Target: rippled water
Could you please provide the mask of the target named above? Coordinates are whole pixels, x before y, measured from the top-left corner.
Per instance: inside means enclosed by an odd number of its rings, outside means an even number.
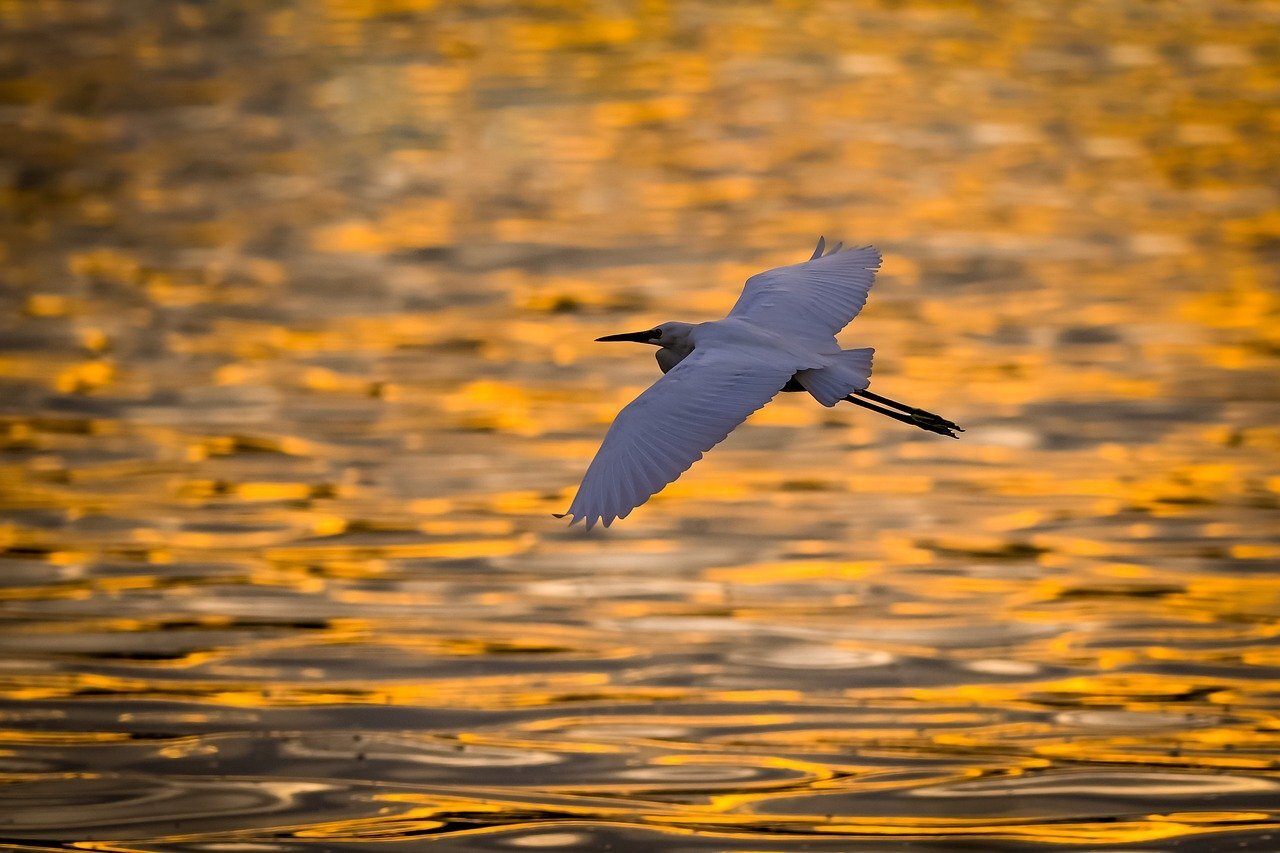
[[[524,3],[380,1],[123,3],[11,0],[0,4],[0,831],[6,847],[160,851],[393,850],[1280,850],[1280,353],[1277,6],[1265,3]],[[878,348],[874,390],[939,412],[969,427],[961,442],[785,394],[630,520],[587,534],[556,521],[613,413],[658,374],[647,348],[591,344],[599,334],[723,315],[749,273],[807,257],[818,235],[881,246],[887,259],[870,304],[844,340]]]

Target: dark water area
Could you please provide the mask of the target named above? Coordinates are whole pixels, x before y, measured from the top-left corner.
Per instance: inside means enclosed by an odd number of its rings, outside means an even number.
[[[127,3],[0,1],[0,848],[121,851],[464,850],[861,851],[1280,851],[1280,143],[1280,5],[1259,2],[459,3],[412,0]],[[855,409],[782,394],[656,499],[607,531],[557,522],[614,413],[659,375],[648,348],[591,343],[602,334],[722,317],[751,273],[807,258],[818,235],[879,246],[886,260],[867,308],[840,340],[878,350],[872,390],[944,414],[968,428],[955,442]]]

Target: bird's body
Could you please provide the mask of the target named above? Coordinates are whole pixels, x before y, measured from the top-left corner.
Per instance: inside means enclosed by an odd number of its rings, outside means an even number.
[[[834,336],[861,310],[881,261],[873,246],[823,254],[823,239],[808,262],[767,271],[749,278],[741,297],[725,319],[697,324],[672,322],[641,332],[608,336],[597,340],[627,340],[658,345],[657,359],[664,376],[620,412],[592,462],[569,509],[572,524],[584,519],[588,528],[600,521],[607,527],[616,518],[623,518],[675,479],[744,420],[780,392],[805,390],[826,407],[846,400],[925,429],[954,437],[955,423],[868,392],[873,349],[841,349]]]

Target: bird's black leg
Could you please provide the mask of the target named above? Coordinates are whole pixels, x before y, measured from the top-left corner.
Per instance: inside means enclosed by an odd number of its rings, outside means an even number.
[[[892,400],[864,389],[853,393],[857,395],[905,413],[911,417],[913,422],[927,429],[926,423],[961,432],[966,431],[957,424],[936,414]]]
[[[854,404],[907,424],[913,425],[930,432],[954,438],[960,438],[951,430],[960,428],[943,419],[931,420],[921,418],[902,412],[882,407],[852,394],[842,399]]]

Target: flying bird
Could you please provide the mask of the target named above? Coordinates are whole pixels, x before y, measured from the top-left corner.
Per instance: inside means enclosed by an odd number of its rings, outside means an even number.
[[[624,518],[675,479],[753,413],[782,391],[806,391],[827,408],[843,400],[931,432],[954,438],[961,427],[948,419],[868,391],[874,348],[841,349],[834,336],[862,310],[882,257],[872,245],[842,251],[840,242],[824,253],[826,242],[821,236],[809,260],[763,272],[749,278],[739,299],[724,319],[702,323],[668,322],[644,331],[603,336],[596,341],[632,341],[659,346],[655,356],[664,375],[618,413],[588,469],[568,511],[555,517],[608,526],[616,519]]]

